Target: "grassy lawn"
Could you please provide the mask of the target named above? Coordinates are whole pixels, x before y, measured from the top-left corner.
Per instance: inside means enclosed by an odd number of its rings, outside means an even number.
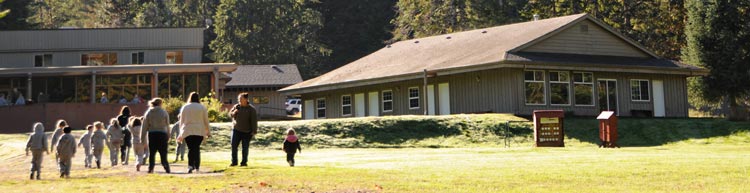
[[[303,153],[297,155],[297,168],[286,165],[283,152],[270,147],[252,149],[250,167],[227,167],[229,154],[226,150],[214,149],[203,155],[203,165],[212,170],[198,175],[176,174],[148,174],[136,172],[133,166],[84,170],[81,162],[74,162],[72,179],[56,179],[51,157],[46,157],[43,181],[26,180],[29,157],[23,157],[22,145],[25,135],[0,135],[0,188],[5,192],[54,192],[61,191],[94,192],[328,192],[583,192],[746,192],[750,187],[750,128],[747,123],[734,123],[712,119],[621,119],[623,149],[596,149],[595,136],[596,123],[586,118],[567,119],[568,136],[565,148],[530,148],[530,142],[516,140],[513,147],[505,148],[497,143],[478,142],[468,148],[424,148],[420,147],[372,148],[303,148]],[[445,136],[431,136],[414,143],[445,143],[434,138],[453,139]],[[527,136],[516,136],[521,140]]]

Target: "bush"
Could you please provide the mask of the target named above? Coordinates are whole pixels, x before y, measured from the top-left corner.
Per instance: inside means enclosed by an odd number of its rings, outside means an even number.
[[[201,103],[205,106],[207,107],[209,120],[211,122],[227,122],[231,121],[228,110],[224,110],[222,109],[223,105],[223,103],[217,99],[213,97],[214,93],[209,93],[208,96],[201,98]]]

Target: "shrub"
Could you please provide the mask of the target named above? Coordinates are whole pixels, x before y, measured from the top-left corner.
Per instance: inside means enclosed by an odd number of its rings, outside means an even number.
[[[214,92],[210,93],[205,97],[201,98],[201,102],[203,105],[207,107],[209,120],[211,122],[227,122],[231,121],[228,110],[224,110],[222,109],[223,105],[223,103],[214,97]]]
[[[165,98],[164,100],[164,104],[162,104],[163,108],[169,113],[169,117],[171,122],[176,122],[180,110],[185,103],[186,102],[181,100],[183,99],[179,98]]]

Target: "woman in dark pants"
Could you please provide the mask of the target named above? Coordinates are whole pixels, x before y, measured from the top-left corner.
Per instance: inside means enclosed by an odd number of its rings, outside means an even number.
[[[149,149],[149,164],[148,173],[153,173],[155,162],[155,155],[157,151],[160,155],[160,160],[167,174],[171,172],[167,157],[168,143],[170,131],[169,122],[169,115],[165,110],[161,108],[163,101],[161,98],[154,98],[149,103],[150,107],[146,112],[143,118],[141,138],[141,141],[147,141]]]
[[[204,139],[210,138],[208,114],[207,112],[207,108],[200,103],[199,95],[195,92],[192,92],[187,100],[188,104],[184,105],[180,111],[180,118],[179,122],[181,131],[178,140],[186,142],[188,149],[188,164],[189,166],[188,173],[192,173],[194,170],[198,172],[200,168],[200,146]]]
[[[124,136],[120,151],[121,151],[121,159],[122,165],[126,165],[128,164],[129,154],[130,147],[132,146],[131,142],[132,136],[130,130],[127,126],[130,121],[131,114],[128,106],[123,106],[121,110],[120,115],[117,117],[119,124],[122,129],[123,135]]]

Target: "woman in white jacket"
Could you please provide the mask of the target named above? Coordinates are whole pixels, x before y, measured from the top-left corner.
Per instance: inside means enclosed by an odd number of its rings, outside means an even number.
[[[192,173],[194,169],[197,173],[200,168],[200,146],[205,138],[210,138],[208,114],[207,112],[207,108],[200,103],[199,95],[193,91],[188,99],[188,103],[181,108],[179,117],[180,131],[177,141],[184,141],[188,147],[188,167],[189,165],[188,173]]]

